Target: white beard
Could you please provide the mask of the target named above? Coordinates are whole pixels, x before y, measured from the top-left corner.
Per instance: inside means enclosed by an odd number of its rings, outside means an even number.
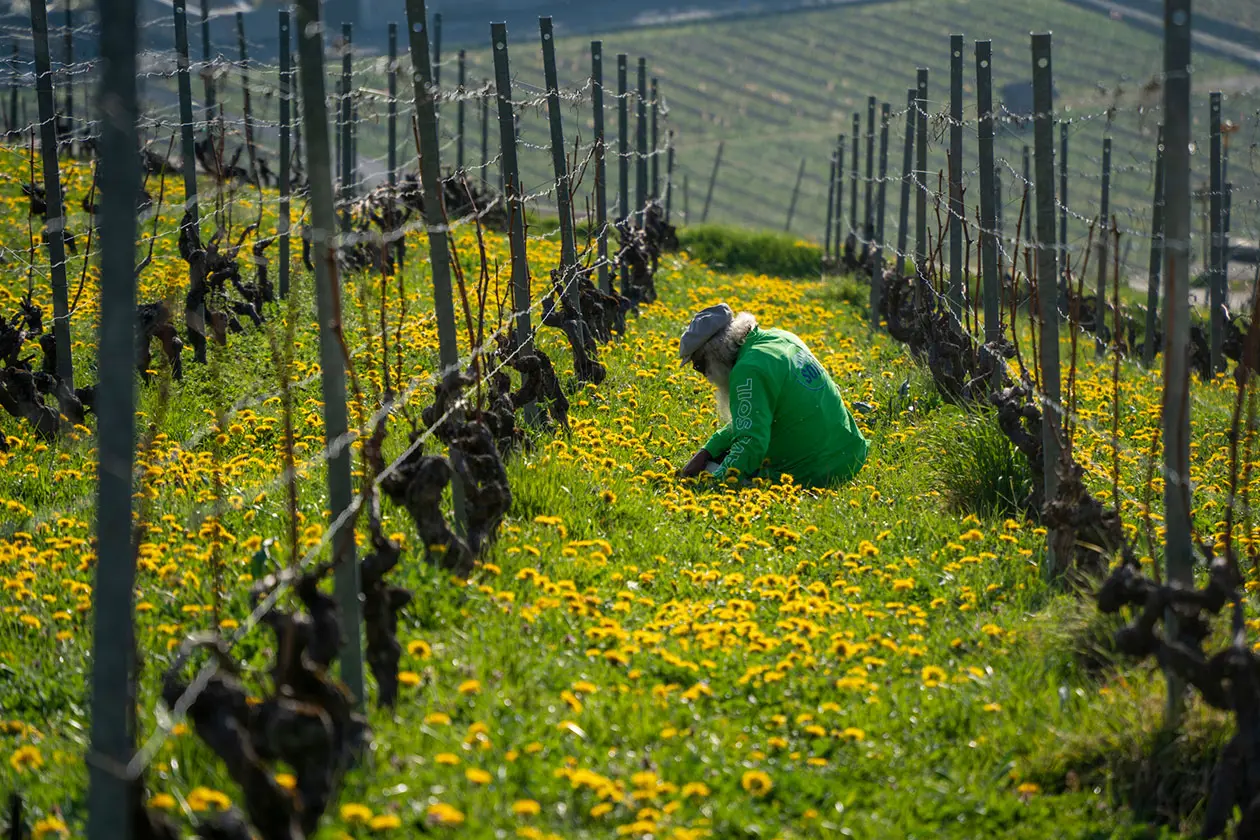
[[[716,407],[719,418],[724,425],[730,423],[732,418],[730,408],[729,389],[730,369],[711,364],[716,369],[705,376],[716,389]]]
[[[729,403],[729,392],[728,388],[722,387],[718,387],[716,393],[716,405],[717,413],[722,424],[725,425],[730,423],[732,418]]]

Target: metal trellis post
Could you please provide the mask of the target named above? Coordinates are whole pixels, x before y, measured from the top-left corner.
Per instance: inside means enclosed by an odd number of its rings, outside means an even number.
[[[870,285],[870,320],[873,328],[878,328],[880,321],[882,276],[883,270],[884,226],[885,216],[889,134],[890,104],[885,102],[881,106],[879,165],[879,185],[876,199],[874,225],[874,244],[871,264]]]
[[[835,196],[837,157],[834,151],[830,157],[828,187],[828,191],[824,237],[824,262],[830,262],[832,255],[832,231]]]
[[[1148,270],[1147,312],[1145,322],[1145,337],[1143,349],[1143,365],[1149,369],[1153,361],[1156,348],[1155,336],[1157,330],[1160,296],[1160,279],[1163,255],[1165,203],[1164,198],[1165,167],[1164,160],[1164,126],[1160,124],[1157,131],[1157,146],[1155,162],[1155,178],[1152,210],[1151,243]]]
[[[1032,54],[1036,185],[1037,269],[1040,315],[1039,343],[1044,478],[1044,497],[1048,503],[1056,497],[1061,446],[1060,430],[1062,426],[1059,357],[1059,313],[1056,291],[1058,273],[1056,262],[1053,128],[1054,124],[1053,81],[1051,58],[1052,43],[1050,33],[1032,35]],[[1058,570],[1053,544],[1048,534],[1044,572],[1049,576],[1057,576]]]
[[[203,57],[202,75],[204,86],[205,108],[205,120],[208,132],[211,128],[216,108],[216,88],[214,76],[214,68],[211,62],[211,44],[209,20],[209,9],[210,3],[206,0],[201,3],[201,26]]]
[[[389,189],[389,207],[392,220],[396,211],[398,177],[397,138],[398,95],[397,84],[398,68],[397,45],[397,36],[398,28],[396,23],[389,23],[388,28],[387,103],[387,174]],[[403,235],[392,229],[388,232],[391,238],[386,247],[389,265],[402,269],[405,241]]]
[[[1097,256],[1098,263],[1095,323],[1095,337],[1096,357],[1102,358],[1106,346],[1103,338],[1107,308],[1107,293],[1109,242],[1109,217],[1112,140],[1104,137],[1103,149],[1101,187],[1099,221],[1096,230]]]
[[[490,26],[493,50],[505,202],[508,211],[514,315],[513,346],[527,353],[532,347],[532,335],[530,325],[531,298],[525,239],[523,194],[519,173],[506,24],[496,22]]]
[[[860,237],[869,249],[874,234],[873,223],[874,175],[876,123],[875,125],[877,100],[875,96],[869,96],[867,102],[866,160],[865,171],[864,211]]]
[[[916,278],[914,297],[916,303],[922,303],[923,290],[928,284],[927,201],[927,186],[926,182],[927,164],[927,104],[929,73],[928,68],[918,68],[916,81],[917,95],[915,104],[916,118],[915,141],[915,220],[916,242],[914,255]]]
[[[636,108],[636,204],[634,212],[641,227],[644,223],[644,210],[648,196],[649,183],[648,164],[647,71],[645,58],[641,57],[638,60],[638,90]]]
[[[341,120],[341,190],[340,201],[342,205],[341,224],[343,233],[349,233],[351,222],[350,206],[355,194],[355,165],[352,132],[353,121],[352,110],[352,95],[353,51],[352,46],[353,24],[343,22],[341,47],[342,67],[340,108]]]
[[[1164,175],[1166,224],[1164,245],[1166,282],[1163,420],[1166,581],[1189,588],[1193,583],[1191,520],[1192,502],[1189,475],[1190,443],[1189,360],[1189,272],[1191,221],[1190,191],[1191,91],[1191,0],[1166,0],[1163,80],[1165,131]],[[1184,684],[1167,671],[1169,690],[1165,723],[1170,729],[1178,724],[1183,706]],[[1175,625],[1166,630],[1175,636]]]
[[[66,274],[65,235],[67,224],[59,171],[56,108],[48,40],[48,20],[45,0],[31,0],[30,9],[35,59],[36,85],[41,132],[40,139],[47,221],[44,235],[49,256],[54,316],[53,331],[56,348],[57,375],[70,390],[74,389],[73,364],[71,350],[68,295]]]
[[[712,171],[706,195],[704,207],[702,212],[701,223],[707,222],[709,211],[714,190],[717,181],[724,148],[724,141],[719,141]]]
[[[593,118],[595,153],[595,205],[597,232],[598,287],[607,294],[612,294],[611,280],[608,263],[608,232],[606,183],[607,177],[604,108],[604,89],[602,55],[602,41],[594,39],[591,43],[591,67]]]
[[[94,593],[90,734],[87,836],[90,840],[110,840],[133,837],[134,783],[124,771],[133,757],[135,706],[134,586],[136,563],[133,542],[133,473],[135,457],[135,315],[136,301],[135,246],[138,225],[135,210],[140,186],[139,139],[136,125],[139,114],[136,86],[138,42],[136,0],[99,0],[101,76],[100,96],[109,106],[101,109],[100,131],[101,179],[101,281],[98,358],[100,375],[95,410],[97,417],[98,480],[96,518],[97,558]]]
[[[650,122],[650,168],[651,198],[658,201],[661,196],[660,190],[659,143],[659,80],[654,76],[650,81],[650,99],[651,103]]]
[[[1222,97],[1221,92],[1211,92],[1210,97],[1209,129],[1210,133],[1209,215],[1210,235],[1209,264],[1207,274],[1209,291],[1210,319],[1210,368],[1213,376],[1223,370],[1222,356],[1226,283],[1223,274],[1222,246],[1223,242],[1223,186],[1221,158],[1222,144],[1221,119]]]
[[[965,290],[969,282],[963,275],[963,227],[966,211],[963,202],[963,178],[962,174],[963,138],[962,118],[963,110],[964,37],[960,33],[950,36],[951,62],[948,165],[949,187],[950,272],[949,279],[949,300],[951,308],[956,316],[960,316],[967,304]]]
[[[458,99],[456,109],[456,141],[457,171],[463,172],[465,168],[465,137],[466,115],[465,89],[466,85],[466,50],[461,49],[458,53],[457,83],[458,82],[457,92]]]
[[[174,21],[177,56],[177,74],[181,136],[182,167],[185,195],[184,212],[190,215],[192,227],[199,233],[199,214],[191,82],[189,68],[186,0],[174,0]]]
[[[666,165],[664,217],[666,222],[671,222],[672,203],[674,180],[675,152],[674,137],[674,132],[671,128],[666,135],[667,161]]]
[[[630,199],[629,194],[629,162],[631,151],[629,140],[628,92],[628,56],[623,53],[617,55],[618,89],[618,130],[619,134],[618,157],[618,171],[619,175],[618,192],[619,205],[618,218],[623,220],[629,218]]]
[[[319,323],[321,377],[326,447],[341,443],[348,433],[344,360],[337,332],[337,313],[340,309],[336,238],[336,221],[329,150],[327,102],[325,95],[324,43],[319,0],[300,0],[296,3],[299,73],[307,142],[307,169],[311,223],[311,250],[315,271],[316,304]],[[361,634],[359,577],[353,528],[344,526],[331,535],[332,557],[335,563],[335,592],[345,632],[339,659],[340,675],[360,706],[365,698]],[[327,460],[328,505],[332,522],[337,521],[352,503],[351,447],[343,446]]]
[[[283,8],[279,13],[278,27],[280,68],[279,73],[280,120],[279,135],[279,169],[278,176],[280,199],[277,224],[279,265],[279,295],[282,299],[287,297],[290,283],[291,171],[291,140],[293,84],[291,60],[291,44],[292,40],[290,12]],[[192,141],[190,128],[188,142]]]
[[[257,150],[252,119],[252,111],[248,69],[248,63],[243,12],[237,12],[235,18],[238,40],[238,51],[241,68],[242,101],[246,148],[250,166],[250,178],[259,178],[257,159]]]
[[[904,132],[900,204],[894,274],[899,278],[904,276],[906,250],[908,246],[909,224],[909,211],[911,200],[911,190],[915,177],[913,169],[914,165],[914,146],[915,140],[917,88],[908,88],[906,100],[906,122]]]
[[[1058,235],[1059,239],[1058,270],[1058,305],[1060,313],[1067,313],[1067,278],[1071,268],[1071,262],[1068,250],[1068,225],[1069,221],[1068,204],[1068,143],[1069,139],[1068,122],[1059,122],[1060,149],[1058,162],[1059,166],[1059,194],[1058,198],[1059,218]]]
[[[985,332],[985,341],[995,345],[1001,338],[1000,268],[998,262],[998,217],[1000,181],[995,167],[993,98],[992,93],[992,41],[982,40],[975,43],[975,56],[977,85],[978,153],[980,184],[981,266]],[[995,365],[995,381],[1000,381],[1002,365]]]
[[[790,231],[799,195],[800,188],[804,175],[806,163],[806,159],[802,158],[799,166],[790,201],[784,231],[789,232]]]
[[[559,92],[552,17],[543,16],[539,20],[539,25],[544,65],[544,73],[548,104],[548,120],[550,129],[552,158],[561,236],[561,253],[560,276],[563,284],[562,292],[580,319],[579,290],[574,272],[577,263],[574,224],[572,209],[571,181],[564,141],[562,114]]]

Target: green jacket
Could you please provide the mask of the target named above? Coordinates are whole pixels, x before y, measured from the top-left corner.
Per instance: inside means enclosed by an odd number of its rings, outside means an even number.
[[[723,459],[715,475],[721,480],[733,468],[745,479],[757,474],[771,478],[787,472],[799,483],[818,486],[845,481],[855,476],[864,463],[869,447],[833,380],[795,334],[779,329],[754,329],[747,337],[737,356],[730,378],[731,423],[713,435],[704,447],[711,457]]]

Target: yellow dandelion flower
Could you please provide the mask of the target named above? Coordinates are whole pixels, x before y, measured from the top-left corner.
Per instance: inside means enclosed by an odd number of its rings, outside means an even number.
[[[402,824],[401,819],[395,814],[380,814],[372,817],[368,822],[368,826],[371,831],[385,831],[399,828]]]
[[[429,822],[438,825],[455,826],[464,823],[465,817],[463,813],[451,805],[439,802],[432,805],[426,810],[426,816]]]
[[[515,816],[533,816],[539,814],[541,810],[540,802],[530,799],[516,800],[511,807]]]
[[[761,771],[751,770],[744,773],[741,780],[741,787],[748,793],[755,797],[762,797],[769,793],[773,788],[773,783],[769,775]]]
[[[346,803],[341,806],[340,811],[340,816],[343,821],[352,824],[368,824],[372,818],[372,811],[365,805],[358,803]]]
[[[32,837],[36,840],[53,836],[64,837],[69,835],[68,827],[62,820],[54,816],[50,816],[39,820],[35,824],[33,828]]]
[[[31,745],[26,745],[15,750],[10,757],[9,762],[11,767],[18,773],[24,773],[28,770],[37,770],[44,765],[43,758],[38,748]]]

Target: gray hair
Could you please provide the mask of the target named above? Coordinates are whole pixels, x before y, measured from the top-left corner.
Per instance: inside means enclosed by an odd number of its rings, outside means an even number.
[[[702,364],[705,376],[716,389],[716,409],[722,423],[730,423],[731,416],[729,406],[729,378],[739,352],[748,336],[757,326],[756,317],[747,311],[737,314],[730,324],[700,347],[693,356],[693,361]]]
[[[746,337],[758,326],[755,316],[747,311],[738,313],[730,324],[710,339],[695,352],[694,358],[703,364],[705,371],[724,372],[728,377]]]

